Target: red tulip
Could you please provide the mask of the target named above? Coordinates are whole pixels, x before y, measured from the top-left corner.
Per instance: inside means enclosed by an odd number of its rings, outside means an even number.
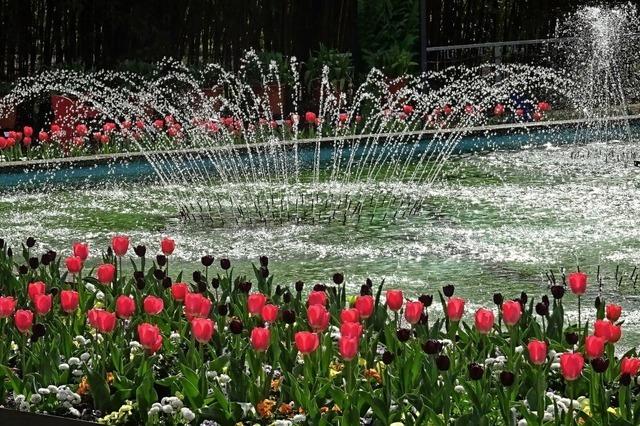
[[[539,102],[538,105],[538,109],[543,112],[546,112],[551,110],[551,105],[547,102]]]
[[[33,282],[28,284],[28,290],[27,288],[28,295],[30,300],[33,301],[36,295],[40,295],[45,294],[46,290],[46,288],[45,283],[44,283],[40,281],[36,282]]]
[[[129,247],[129,238],[126,236],[114,236],[112,239],[112,247],[115,255],[120,257],[126,255]]]
[[[33,128],[29,126],[24,126],[23,128],[23,132],[24,136],[29,137],[31,137],[33,134]]]
[[[106,311],[102,309],[92,309],[87,312],[89,324],[94,328],[101,333],[108,333],[112,332],[115,328],[116,324],[116,314],[111,312]]]
[[[505,111],[505,109],[504,105],[499,103],[494,108],[494,115],[499,116],[503,115]]]
[[[186,295],[189,291],[189,286],[185,283],[174,283],[171,288],[171,292],[173,299],[177,301],[182,302],[185,300]]]
[[[409,105],[404,105],[403,107],[403,111],[406,115],[410,115],[412,114],[414,110],[413,106]]]
[[[543,118],[543,116],[541,112],[535,111],[532,115],[533,120],[537,122],[537,121],[541,121]]]
[[[162,336],[158,327],[154,325],[147,323],[139,324],[137,329],[138,333],[139,340],[141,345],[150,352],[153,353],[157,352],[162,346]]]
[[[455,322],[459,321],[463,317],[465,301],[461,298],[457,297],[450,297],[447,303],[447,315],[450,321],[454,321]]]
[[[516,324],[519,320],[521,316],[522,312],[521,306],[519,302],[511,300],[509,301],[505,301],[502,305],[502,316],[504,321],[507,326],[512,326]]]
[[[517,108],[515,111],[516,115],[520,117],[522,117],[524,114],[524,110],[521,108]]]
[[[83,265],[82,259],[80,257],[76,256],[71,256],[66,258],[65,262],[67,269],[70,273],[75,274],[79,273],[82,269]]]
[[[300,353],[305,354],[309,354],[313,352],[318,348],[319,344],[319,338],[317,334],[306,331],[298,332],[294,336],[296,347]]]
[[[620,374],[627,374],[631,376],[637,375],[640,368],[640,358],[625,357],[621,360],[620,369]]]
[[[424,309],[424,305],[419,301],[407,301],[405,307],[404,316],[407,321],[408,322],[413,325],[417,324],[420,320]]]
[[[360,318],[365,319],[369,318],[373,314],[374,308],[374,304],[375,302],[373,297],[369,295],[362,296],[357,296],[355,303],[355,308],[359,311]]]
[[[154,127],[159,130],[163,129],[164,125],[164,121],[162,119],[158,119],[154,121],[153,124]]]
[[[343,309],[340,314],[340,318],[342,323],[347,322],[359,322],[359,314],[358,310],[354,308],[349,308],[351,309]]]
[[[264,305],[266,304],[267,298],[265,295],[259,292],[248,295],[247,302],[248,312],[254,315],[259,315],[261,312]]]
[[[359,342],[357,338],[345,336],[341,336],[339,340],[338,344],[340,355],[347,361],[349,361],[356,357],[358,352],[358,344]]]
[[[388,290],[386,293],[386,302],[388,307],[393,311],[397,311],[402,308],[403,300],[403,294],[401,290]]]
[[[476,311],[474,318],[475,322],[475,326],[479,333],[484,334],[488,334],[492,330],[494,323],[495,317],[493,311],[485,308],[481,308]]]
[[[585,340],[585,352],[589,360],[594,358],[601,357],[604,353],[605,346],[606,340],[597,336],[591,335],[593,336],[588,336]]]
[[[596,320],[594,323],[594,335],[601,338],[606,341],[609,341],[611,336],[611,323],[607,320]]]
[[[606,317],[612,322],[616,322],[620,317],[622,312],[622,308],[620,305],[614,304],[608,304],[606,307]]]
[[[340,328],[340,332],[341,336],[359,338],[362,336],[363,329],[362,325],[358,322],[344,322]]]
[[[143,308],[145,312],[150,315],[156,315],[163,311],[164,305],[163,299],[155,296],[149,295],[144,299],[143,304]]]
[[[530,362],[535,365],[542,365],[546,361],[547,351],[547,346],[546,342],[534,339],[529,342],[527,347],[529,355]]]
[[[185,310],[185,314],[188,320],[190,320],[195,317],[200,317],[204,318],[208,317],[211,309],[212,302],[206,297],[199,293],[187,293],[184,300]]]
[[[258,352],[264,352],[268,349],[270,342],[270,330],[267,328],[256,327],[251,331],[250,340],[251,344],[254,350]]]
[[[108,264],[103,264],[98,266],[96,270],[96,275],[98,280],[101,284],[106,285],[110,284],[114,280],[115,276],[115,272],[116,270],[114,265],[110,263],[106,263]]]
[[[22,141],[23,146],[27,147],[27,148],[31,145],[32,141],[32,138],[30,137],[24,137]]]
[[[2,296],[0,299],[0,319],[7,318],[13,314],[15,310],[16,305],[16,301],[13,297],[7,296]]]
[[[60,301],[61,307],[64,312],[70,313],[74,311],[78,308],[79,304],[79,294],[77,291],[69,290],[62,290],[60,293]]]
[[[73,246],[73,254],[78,257],[83,261],[84,261],[88,258],[89,254],[89,248],[88,244],[84,243],[74,243]]]
[[[580,272],[575,272],[568,275],[567,279],[571,290],[574,294],[580,296],[584,294],[586,290],[587,284],[587,274]]]
[[[33,301],[34,309],[38,315],[45,315],[51,310],[52,304],[52,294],[44,295],[40,294],[36,295]]]
[[[309,324],[314,331],[318,332],[323,331],[328,327],[330,319],[330,315],[326,308],[322,305],[310,305],[307,310],[307,317]]]
[[[610,334],[609,343],[616,343],[620,340],[622,332],[621,330],[621,326],[612,324],[610,326]]]
[[[191,326],[191,332],[196,341],[200,343],[206,343],[210,341],[215,333],[215,324],[211,319],[207,318],[195,318],[190,322]]]
[[[167,256],[172,254],[174,252],[175,248],[175,242],[173,239],[169,238],[165,238],[163,239],[162,239],[160,244],[162,253]]]
[[[271,304],[267,304],[262,307],[261,312],[261,316],[264,321],[272,323],[276,321],[278,314],[279,310],[278,306]]]
[[[310,124],[315,124],[317,119],[317,115],[313,112],[309,112],[311,111],[305,113],[305,121]]]
[[[86,136],[88,132],[88,129],[86,125],[82,124],[78,124],[76,127],[76,132],[78,135],[79,136]]]
[[[125,295],[120,295],[116,300],[116,305],[115,309],[118,317],[122,319],[129,319],[135,314],[136,308],[134,299],[129,296]]]
[[[54,123],[50,125],[50,129],[53,134],[57,133],[61,131],[61,129],[60,125]]]
[[[340,113],[339,116],[339,120],[341,123],[345,123],[348,119],[348,114],[344,113]]]
[[[326,305],[327,301],[327,296],[325,292],[321,291],[312,291],[309,295],[307,301],[307,305],[309,306],[317,304],[320,305]]]
[[[31,331],[33,323],[33,313],[28,310],[17,310],[14,315],[14,322],[17,329],[23,334]]]
[[[569,381],[573,381],[580,377],[582,370],[584,366],[584,359],[581,353],[571,353],[567,352],[560,355],[560,364],[561,372],[564,378]]]
[[[38,133],[38,137],[39,141],[44,142],[45,142],[49,140],[49,136],[47,132],[43,131],[41,131]]]

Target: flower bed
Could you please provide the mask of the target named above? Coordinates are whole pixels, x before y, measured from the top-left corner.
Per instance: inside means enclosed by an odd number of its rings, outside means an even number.
[[[580,314],[576,323],[564,317],[563,297],[582,297],[587,287],[587,274],[576,271],[552,286],[538,301],[524,294],[494,297],[495,307],[469,312],[451,284],[434,295],[425,294],[415,298],[366,280],[357,296],[348,294],[345,278],[338,272],[326,284],[277,284],[269,269],[269,259],[261,256],[250,279],[234,270],[229,260],[203,256],[197,270],[188,278],[171,266],[175,243],[164,237],[155,258],[148,257],[145,245],[131,248],[128,237],[116,236],[100,259],[90,259],[87,245],[76,243],[64,261],[56,252],[35,253],[35,239],[28,239],[19,254],[0,240],[0,333],[5,344],[0,345],[0,400],[5,407],[33,413],[46,413],[111,424],[377,424],[555,424],[638,424],[640,408],[637,379],[640,362],[633,350],[616,359],[615,346],[621,336],[621,307],[598,299],[596,321],[590,324]]]

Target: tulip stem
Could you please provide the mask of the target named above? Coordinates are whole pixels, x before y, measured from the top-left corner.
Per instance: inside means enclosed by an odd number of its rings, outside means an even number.
[[[581,296],[578,296],[578,335],[580,335],[581,331]]]
[[[567,384],[567,388],[569,396],[570,402],[566,420],[566,425],[569,426],[573,424],[573,383],[574,382],[570,381]]]

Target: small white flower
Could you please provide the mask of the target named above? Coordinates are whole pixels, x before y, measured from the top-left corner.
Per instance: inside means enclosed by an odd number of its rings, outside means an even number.
[[[173,342],[180,342],[181,340],[181,336],[180,334],[176,332],[172,332],[170,336],[170,340]]]
[[[195,419],[195,415],[189,408],[183,407],[180,411],[182,416],[185,420],[190,422],[194,420]]]
[[[455,392],[462,393],[465,391],[463,386],[459,385],[458,385],[454,387]]]
[[[217,372],[215,371],[207,371],[206,373],[206,377],[209,379],[216,378],[217,376]]]
[[[553,414],[547,411],[547,412],[544,413],[543,418],[544,421],[552,421],[554,418]]]
[[[47,388],[39,388],[38,391],[39,394],[44,395],[49,395],[51,393],[49,389]]]
[[[33,404],[37,404],[41,402],[42,401],[42,397],[40,394],[36,393],[37,394],[32,394],[30,398],[30,402]]]
[[[522,345],[515,347],[515,352],[518,353],[522,353],[524,351],[524,347]],[[525,423],[526,425],[526,420]]]
[[[93,284],[89,283],[87,283],[85,284],[85,288],[88,292],[93,293],[95,293],[96,289],[96,288]]]
[[[30,409],[30,404],[25,401],[21,403],[20,402],[19,409],[21,411],[29,411]]]
[[[165,405],[162,407],[162,411],[166,414],[173,414],[173,409],[171,405]]]
[[[58,391],[58,387],[54,385],[50,385],[46,388],[52,393],[57,393]]]
[[[26,399],[25,395],[20,394],[16,396],[15,397],[14,399],[17,404],[19,404],[25,401]]]
[[[559,370],[560,368],[560,364],[558,363],[552,363],[551,365],[551,369],[555,371]]]
[[[71,366],[77,366],[81,364],[80,359],[76,357],[71,357],[70,359],[69,357],[68,364]]]
[[[105,296],[103,292],[102,291],[98,291],[96,294],[96,299],[100,301],[104,300]]]
[[[179,398],[175,397],[172,397],[169,403],[174,409],[179,409],[183,407],[183,403]]]
[[[82,370],[78,369],[74,369],[72,372],[72,374],[76,377],[81,377],[85,374],[84,373]]]
[[[294,423],[302,423],[306,421],[306,416],[303,414],[296,414],[292,419]]]
[[[59,365],[59,369],[63,371],[65,371],[69,370],[70,367],[69,366],[67,363],[62,363]]]
[[[153,406],[149,409],[148,414],[149,416],[153,416],[158,414],[160,412],[160,408],[156,406]]]
[[[218,376],[217,379],[220,384],[225,385],[231,381],[231,377],[225,374],[222,374]]]
[[[86,345],[87,341],[84,336],[80,335],[79,335],[74,338],[74,340],[75,342],[81,345]]]
[[[76,408],[72,407],[70,408],[69,409],[69,413],[74,416],[76,417],[80,417],[80,412]]]
[[[85,362],[85,363],[89,360],[91,356],[88,352],[83,352],[80,357],[81,361]]]
[[[519,420],[517,425],[520,426],[527,426],[528,424],[526,420],[524,419],[520,419],[522,420]]]

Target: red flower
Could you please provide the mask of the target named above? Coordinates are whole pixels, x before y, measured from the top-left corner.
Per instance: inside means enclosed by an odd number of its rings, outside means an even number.
[[[16,305],[16,301],[13,297],[7,296],[2,296],[0,299],[0,319],[7,318],[13,314],[15,310]]]
[[[544,102],[538,102],[538,109],[543,112],[546,112],[551,110],[551,105],[547,102],[542,101]]]
[[[571,290],[574,294],[579,296],[584,294],[586,290],[587,284],[587,274],[580,272],[575,272],[568,275],[567,279]]]
[[[310,124],[315,124],[317,119],[317,115],[313,112],[309,112],[311,111],[305,113],[305,121]]]
[[[328,327],[330,319],[330,315],[326,308],[322,305],[310,305],[307,310],[307,317],[309,324],[314,331],[318,332],[323,331]]]
[[[349,361],[356,357],[358,352],[358,339],[353,337],[343,336],[339,340],[338,344],[340,355],[347,361]]]
[[[309,354],[313,352],[318,348],[319,344],[319,338],[317,334],[306,331],[298,332],[294,336],[296,348],[303,354]]]
[[[162,312],[164,305],[163,299],[155,296],[150,295],[144,298],[143,305],[144,312],[150,315],[156,315]]]
[[[319,305],[326,305],[327,301],[327,296],[325,292],[321,291],[312,291],[309,295],[307,301],[307,305],[309,306],[318,304]]]
[[[408,322],[413,325],[417,324],[420,320],[424,309],[424,305],[419,301],[407,301],[405,307],[404,316],[407,321]]]
[[[33,313],[28,310],[17,310],[14,315],[14,322],[17,329],[22,333],[26,333],[30,331],[32,327],[33,321]]]
[[[111,312],[106,311],[102,309],[92,309],[87,312],[89,324],[94,328],[101,333],[108,333],[112,332],[115,328],[116,322],[116,314]]]
[[[49,136],[47,132],[43,131],[41,131],[38,133],[38,137],[39,141],[44,142],[45,142],[49,140]]]
[[[393,311],[397,311],[402,308],[403,300],[403,294],[401,290],[388,290],[386,293],[386,302],[388,307]]]
[[[362,325],[358,322],[346,322],[341,325],[340,330],[340,334],[345,337],[360,338],[362,335],[363,329]]]
[[[373,314],[374,308],[374,302],[375,304],[374,298],[370,295],[366,295],[362,296],[357,296],[355,303],[355,308],[359,311],[360,318],[365,319],[369,318]]]
[[[542,365],[546,361],[547,351],[547,346],[546,342],[534,339],[529,342],[527,347],[529,355],[530,362],[535,365]]]
[[[584,359],[581,353],[567,353],[560,354],[560,364],[561,372],[563,376],[566,380],[571,381],[575,380],[580,377],[582,370],[584,366]]]
[[[261,313],[262,307],[266,304],[267,298],[265,295],[259,292],[248,295],[247,302],[248,312],[254,315],[258,315]]]
[[[272,323],[276,321],[278,314],[279,310],[278,306],[271,304],[267,304],[262,307],[261,312],[261,316],[263,320]]]
[[[83,261],[84,261],[88,258],[89,254],[89,248],[88,244],[84,243],[74,243],[73,246],[73,254],[78,257]]]
[[[409,105],[404,105],[403,107],[403,111],[406,115],[410,115],[412,114],[414,110],[413,106]]]
[[[610,326],[610,334],[609,343],[616,343],[620,340],[622,332],[621,330],[621,326],[620,326],[612,324]]]
[[[637,375],[640,368],[640,358],[625,357],[621,360],[620,369],[620,374],[622,375],[627,374],[631,376]]]
[[[106,263],[108,264],[103,264],[99,266],[96,270],[96,275],[99,282],[104,285],[110,284],[114,280],[115,274],[115,266],[110,263]]]
[[[589,360],[595,358],[600,357],[604,354],[605,344],[607,340],[597,336],[593,335],[589,336],[585,339],[585,352]]]
[[[357,309],[353,308],[349,309],[343,309],[340,314],[341,323],[342,322],[359,322],[359,313]]]
[[[122,319],[129,319],[135,314],[136,308],[134,299],[126,295],[120,295],[116,300],[116,305],[115,309],[118,317]]]
[[[164,121],[162,119],[158,119],[154,121],[153,124],[154,127],[159,130],[163,129],[164,125]]]
[[[23,133],[25,137],[31,137],[33,134],[33,128],[29,126],[24,126],[23,129]]]
[[[447,303],[447,315],[450,321],[454,321],[455,322],[459,321],[463,317],[465,301],[461,298],[457,297],[450,297]]]
[[[185,308],[185,314],[188,320],[190,320],[195,317],[200,317],[204,318],[208,317],[210,312],[212,303],[208,298],[199,293],[187,293],[184,300]]]
[[[115,255],[120,257],[125,255],[127,253],[129,246],[129,238],[126,236],[114,236],[112,239],[112,247]]]
[[[251,344],[254,349],[259,352],[264,352],[268,349],[270,342],[270,330],[266,328],[256,327],[251,331],[250,340]]]
[[[596,320],[594,323],[594,335],[601,338],[606,341],[609,341],[611,336],[611,323],[607,320]]]
[[[192,334],[196,341],[200,343],[206,343],[210,341],[215,333],[215,324],[211,319],[207,318],[194,318],[191,322],[191,330]]]
[[[488,334],[492,330],[494,323],[495,318],[493,311],[485,308],[481,308],[476,311],[474,318],[475,322],[475,326],[479,333],[484,334]]]
[[[66,258],[65,262],[67,269],[70,273],[75,274],[79,273],[82,269],[83,265],[83,262],[81,258],[77,256],[71,256]]]
[[[339,116],[339,122],[344,123],[346,122],[348,118],[348,114],[346,113],[340,113]]]
[[[189,286],[185,283],[174,283],[171,288],[171,291],[173,299],[180,302],[184,301],[186,295],[189,291]]]
[[[88,132],[87,126],[83,124],[78,124],[76,127],[76,132],[78,136],[86,136]]]
[[[139,340],[142,346],[150,352],[153,353],[157,352],[162,346],[162,337],[159,329],[157,326],[147,323],[139,324],[137,329],[138,333]]]
[[[160,244],[162,253],[167,256],[172,254],[174,252],[175,248],[175,242],[173,239],[169,238],[165,238],[163,239],[162,239]]]
[[[504,105],[499,103],[499,104],[496,105],[494,109],[494,115],[499,116],[503,115],[505,111],[505,109]]]
[[[33,282],[28,284],[28,290],[27,288],[29,299],[32,301],[34,301],[35,296],[45,294],[46,290],[46,287],[44,282],[39,281],[37,282]]]
[[[516,324],[519,320],[521,316],[522,312],[521,306],[519,302],[511,300],[509,301],[505,301],[502,305],[502,314],[504,321],[507,326],[512,326]]]
[[[608,304],[606,307],[606,317],[612,322],[616,322],[620,317],[622,312],[622,308],[620,305],[614,304]]]
[[[33,302],[35,311],[39,315],[45,315],[51,310],[52,304],[52,295],[50,294],[46,295],[40,294],[35,296]]]
[[[78,307],[79,303],[79,294],[77,291],[69,290],[62,290],[60,293],[60,302],[62,310],[68,313],[75,311]]]

